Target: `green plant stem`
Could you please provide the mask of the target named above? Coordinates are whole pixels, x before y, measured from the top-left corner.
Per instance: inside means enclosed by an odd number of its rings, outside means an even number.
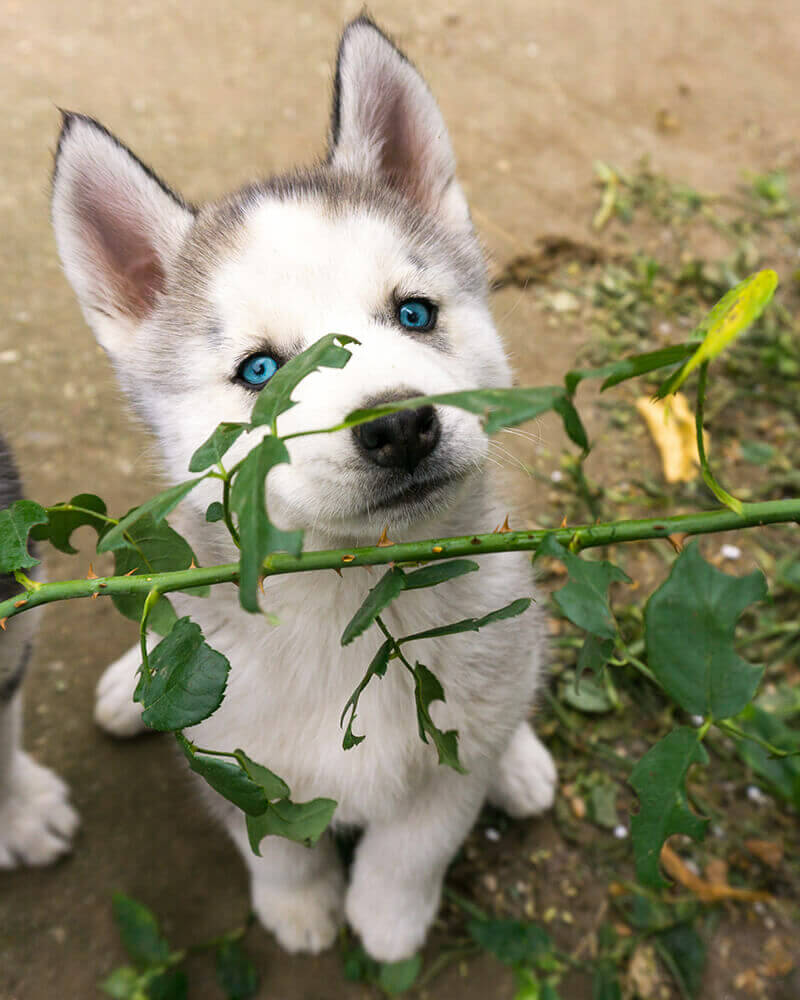
[[[743,739],[748,740],[760,746],[767,751],[772,758],[784,758],[800,755],[800,750],[792,751],[783,750],[755,735],[748,733],[729,720],[717,720],[714,724],[720,729],[729,735],[739,739]]]
[[[719,501],[727,506],[734,512],[738,514],[743,513],[744,506],[741,501],[724,490],[713,475],[705,450],[704,432],[703,428],[704,420],[704,409],[709,361],[705,361],[700,365],[699,372],[695,417],[697,445],[703,479],[709,489]]]
[[[741,515],[725,507],[712,511],[691,513],[662,518],[636,519],[546,530],[540,529],[495,533],[346,549],[311,551],[295,556],[275,552],[264,560],[263,576],[329,569],[343,570],[370,565],[425,562],[510,551],[535,551],[546,536],[552,536],[575,551],[618,543],[664,538],[672,534],[699,535],[771,524],[800,522],[800,498],[743,504]],[[161,594],[239,580],[239,563],[229,563],[215,566],[136,576],[71,580],[44,584],[33,592],[29,591],[0,603],[0,621],[32,608],[55,601],[104,595],[148,594],[155,586]]]
[[[235,545],[240,549],[240,539],[239,534],[233,522],[230,507],[230,500],[231,478],[230,474],[223,477],[223,496],[222,501],[224,522]]]

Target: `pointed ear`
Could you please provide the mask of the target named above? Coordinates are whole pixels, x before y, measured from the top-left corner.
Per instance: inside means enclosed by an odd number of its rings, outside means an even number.
[[[455,159],[446,127],[437,103],[417,70],[369,18],[363,16],[348,24],[342,36],[338,54],[330,133],[329,162],[335,168],[377,175],[427,210],[440,213],[450,222],[461,226],[470,225],[465,198],[455,178]]]
[[[167,277],[182,242],[192,224],[195,213],[106,129],[89,117],[65,112],[56,155],[52,189],[52,215],[58,249],[66,275],[74,289],[86,318],[101,343],[111,354],[120,353],[153,309],[166,286]]]

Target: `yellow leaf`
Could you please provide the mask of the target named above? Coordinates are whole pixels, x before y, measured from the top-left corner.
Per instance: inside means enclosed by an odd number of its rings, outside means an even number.
[[[678,393],[669,401],[641,397],[636,400],[636,408],[645,421],[652,437],[660,452],[664,477],[668,483],[692,481],[695,477],[700,463],[697,445],[694,417],[683,394]],[[708,437],[704,432],[704,439],[707,448]]]

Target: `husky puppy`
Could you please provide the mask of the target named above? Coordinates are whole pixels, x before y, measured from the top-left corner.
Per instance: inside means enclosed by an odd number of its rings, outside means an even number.
[[[489,312],[486,266],[455,173],[453,152],[439,108],[419,73],[370,20],[363,16],[346,27],[339,47],[327,160],[312,168],[268,179],[198,209],[184,202],[96,121],[66,113],[54,167],[53,219],[61,260],[85,315],[137,411],[159,438],[168,479],[185,481],[191,454],[221,420],[247,421],[257,393],[281,363],[331,331],[358,339],[344,370],[323,369],[304,380],[293,397],[300,403],[279,418],[279,434],[332,425],[358,406],[470,387],[509,386],[510,369]],[[410,676],[396,664],[363,691],[355,729],[366,741],[345,753],[338,716],[382,638],[374,627],[344,651],[339,641],[343,629],[382,569],[268,578],[262,603],[281,623],[276,627],[241,611],[235,587],[217,588],[209,601],[173,594],[175,607],[198,622],[209,642],[229,658],[232,668],[223,706],[188,734],[201,745],[245,751],[285,778],[296,801],[322,795],[338,800],[335,823],[363,828],[347,886],[330,837],[311,850],[276,837],[262,841],[260,858],[249,850],[242,814],[221,802],[216,807],[250,870],[254,910],[287,950],[317,951],[331,945],[343,915],[376,959],[396,961],[418,950],[437,911],[444,872],[487,798],[514,816],[533,815],[552,803],[556,776],[553,762],[527,723],[540,670],[543,641],[539,611],[471,634],[419,642],[412,653],[439,677],[448,699],[432,708],[438,726],[458,729],[465,776],[438,765],[435,749],[418,738]],[[386,526],[390,539],[404,540],[490,530],[507,514],[507,501],[494,495],[484,468],[488,442],[476,417],[455,408],[428,407],[383,418],[353,431],[289,441],[291,462],[269,472],[269,514],[283,528],[304,528],[306,549],[374,543]],[[533,591],[529,557],[514,553],[483,559],[480,570],[431,590],[405,592],[385,612],[386,625],[398,636],[493,610]],[[107,669],[98,686],[96,719],[108,732],[125,737],[141,731],[140,707],[131,701],[140,657],[134,648]],[[192,492],[177,523],[204,564],[238,558],[221,524],[206,525],[203,514],[217,492],[209,482]],[[235,463],[256,443],[252,434],[228,455]]]
[[[67,787],[55,773],[37,763],[21,749],[22,702],[20,689],[27,664],[31,654],[36,612],[29,612],[14,619],[13,626],[0,636],[0,870],[25,865],[49,865],[69,850],[71,839],[78,826],[78,817],[69,804]],[[20,480],[10,452],[4,439],[0,435],[0,510],[22,498]],[[8,599],[22,590],[12,575],[0,573],[0,601]]]

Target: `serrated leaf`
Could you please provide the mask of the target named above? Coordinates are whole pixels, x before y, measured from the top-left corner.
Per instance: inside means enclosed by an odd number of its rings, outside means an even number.
[[[771,789],[800,810],[800,756],[772,758],[766,749],[749,740],[735,739],[737,752],[747,765],[766,782]],[[800,733],[786,725],[778,718],[755,705],[750,705],[736,718],[736,722],[746,733],[766,741],[778,749],[797,754],[800,749]]]
[[[576,687],[580,687],[582,675],[588,668],[596,678],[602,676],[604,669],[614,650],[614,640],[600,637],[588,632],[581,648],[577,661],[576,674]]]
[[[264,766],[252,760],[240,749],[236,749],[235,754],[237,759],[249,778],[261,786],[267,799],[271,800],[290,797],[290,788],[283,779]]]
[[[519,598],[500,609],[480,618],[465,619],[449,625],[437,627],[404,637],[398,641],[405,643],[422,639],[457,634],[470,631],[478,631],[489,624],[515,617],[525,612],[531,604],[531,598]]]
[[[348,414],[342,426],[349,427],[404,409],[414,409],[428,405],[450,405],[469,411],[481,417],[484,429],[490,435],[499,429],[518,425],[554,409],[558,402],[566,399],[565,390],[559,386],[502,389],[496,388],[467,390],[421,397],[383,404],[377,407],[358,410]]]
[[[133,1000],[139,988],[141,976],[137,970],[130,966],[123,966],[116,969],[100,984],[100,988],[115,1000]]]
[[[362,742],[365,737],[354,735],[352,731],[352,727],[355,720],[358,703],[361,694],[373,676],[383,677],[385,675],[393,645],[392,639],[387,639],[379,648],[369,665],[363,678],[349,699],[344,708],[340,720],[340,728],[348,709],[352,710],[350,716],[343,740],[343,749],[350,749]]]
[[[704,838],[708,820],[698,816],[690,810],[687,799],[686,780],[689,769],[693,763],[707,764],[708,757],[696,731],[687,727],[681,727],[672,731],[641,758],[630,775],[629,782],[637,793],[640,803],[639,811],[630,818],[637,877],[640,883],[650,888],[660,888],[669,885],[659,872],[659,857],[662,845],[674,833],[683,833],[698,841]]]
[[[104,533],[98,542],[97,552],[111,551],[123,547],[129,547],[129,543],[125,537],[132,527],[144,518],[149,518],[154,525],[159,525],[164,519],[193,488],[203,481],[202,477],[181,483],[162,492],[129,512],[114,526]]]
[[[712,360],[759,317],[772,297],[778,282],[777,274],[772,270],[767,269],[750,276],[728,292],[718,301],[694,332],[693,336],[703,335],[703,341],[686,363],[660,386],[656,395],[661,398],[677,390],[692,371],[701,365]]]
[[[256,969],[239,942],[235,941],[223,941],[216,951],[216,977],[228,1000],[249,1000],[257,995],[259,986],[259,977]]]
[[[188,468],[190,472],[202,472],[214,465],[218,464],[230,448],[249,427],[246,423],[223,422],[218,425],[210,436],[193,454]]]
[[[302,549],[302,531],[285,532],[279,529],[269,520],[266,504],[266,478],[269,471],[277,465],[289,462],[289,455],[285,445],[280,439],[270,436],[263,439],[244,459],[234,479],[230,500],[231,507],[237,515],[241,546],[239,591],[241,607],[252,613],[259,612],[258,590],[263,560],[273,551],[284,551],[296,556]]]
[[[157,975],[148,983],[146,997],[150,1000],[187,1000],[188,994],[188,978],[183,970],[167,970]]]
[[[346,627],[341,637],[341,643],[344,647],[364,632],[390,603],[397,596],[405,589],[405,573],[398,567],[391,567],[368,593],[364,601]]]
[[[359,343],[354,338],[336,334],[329,334],[316,342],[309,348],[288,361],[271,377],[265,388],[260,391],[251,415],[252,425],[272,425],[279,415],[296,405],[291,399],[291,394],[297,386],[306,376],[322,367],[341,369],[349,360],[352,354],[343,345],[349,343]]]
[[[494,919],[492,920],[470,920],[467,926],[468,933],[479,946],[492,954],[505,964],[516,966],[534,965],[538,960],[552,951],[553,943],[548,933],[536,924],[510,919]]]
[[[454,560],[433,564],[407,574],[400,567],[392,567],[369,592],[366,598],[344,630],[341,640],[342,646],[347,645],[364,632],[390,603],[403,591],[431,587],[479,569],[478,564],[469,560]]]
[[[123,945],[134,962],[138,965],[145,967],[162,964],[168,958],[170,951],[168,943],[162,936],[155,916],[146,906],[134,899],[120,892],[114,892],[112,901],[114,919]]]
[[[140,575],[188,569],[194,560],[192,549],[183,537],[171,528],[166,521],[156,524],[149,516],[145,516],[132,525],[128,533],[133,540],[135,547],[125,547],[114,550],[115,566],[115,575],[124,575],[132,571]],[[169,601],[163,595],[155,605],[147,622],[157,633],[167,635],[177,619]],[[139,622],[142,616],[146,598],[144,594],[128,595],[112,595],[114,606],[125,616]]]
[[[79,526],[88,525],[97,531],[100,539],[111,525],[101,517],[107,513],[106,505],[102,499],[92,494],[78,494],[65,504],[58,503],[47,509],[47,523],[34,528],[30,536],[36,540],[48,540],[57,550],[74,555],[77,551],[71,544],[71,535]],[[67,506],[82,508],[79,510],[58,509]],[[102,516],[96,518],[95,514]]]
[[[47,513],[43,507],[33,501],[25,500],[18,500],[9,507],[0,511],[0,573],[12,573],[16,570],[29,568],[38,564],[39,560],[28,553],[28,536],[34,526],[46,523],[48,519]]]
[[[416,955],[410,958],[390,963],[381,963],[379,969],[376,982],[380,989],[390,996],[395,996],[412,988],[418,977],[421,969],[422,961],[420,956]]]
[[[738,714],[753,697],[764,669],[747,663],[734,650],[734,637],[737,620],[748,605],[765,597],[768,589],[763,574],[758,571],[743,577],[734,577],[719,571],[704,560],[697,545],[693,543],[685,548],[673,565],[669,577],[648,601],[645,616],[647,653],[649,666],[670,696],[688,713],[721,719]]]
[[[700,998],[706,959],[706,946],[699,934],[689,924],[679,924],[660,933],[655,938],[658,949],[666,951],[671,960],[670,972],[679,976],[683,994],[694,998]]]
[[[630,582],[630,578],[618,567],[608,561],[590,561],[570,552],[551,535],[546,537],[536,551],[536,560],[543,554],[562,560],[569,574],[568,584],[553,594],[553,599],[565,617],[578,626],[595,635],[613,641],[617,634],[617,628],[608,600],[608,588],[613,581]]]
[[[431,564],[420,569],[405,574],[404,589],[410,590],[430,587],[464,575],[471,572],[479,570],[479,565],[474,561],[463,559],[456,559]]]
[[[213,714],[222,702],[230,668],[228,660],[205,642],[200,627],[186,616],[177,621],[169,633],[148,655],[150,675],[142,671],[133,698],[143,705],[142,721],[149,727],[161,731],[174,731],[195,725]]]
[[[446,702],[445,695],[441,684],[432,672],[418,661],[414,666],[415,692],[419,733],[422,740],[427,743],[427,736],[430,736],[438,753],[439,763],[450,767],[462,774],[468,773],[458,760],[458,734],[456,730],[442,731],[436,726],[431,717],[429,709],[431,704],[436,701]]]
[[[191,769],[200,776],[221,795],[244,811],[248,816],[259,815],[267,809],[269,803],[262,787],[249,777],[240,765],[220,758],[197,753],[183,747],[184,753]]]
[[[266,835],[278,835],[311,847],[316,843],[331,821],[337,802],[326,798],[317,798],[304,803],[294,803],[288,800],[283,800],[269,805],[266,811],[260,815],[248,815],[246,819],[248,835],[251,847],[254,853],[260,857],[259,845]]]
[[[224,519],[224,508],[222,503],[215,501],[210,504],[206,512],[205,518],[207,523],[215,523]]]

